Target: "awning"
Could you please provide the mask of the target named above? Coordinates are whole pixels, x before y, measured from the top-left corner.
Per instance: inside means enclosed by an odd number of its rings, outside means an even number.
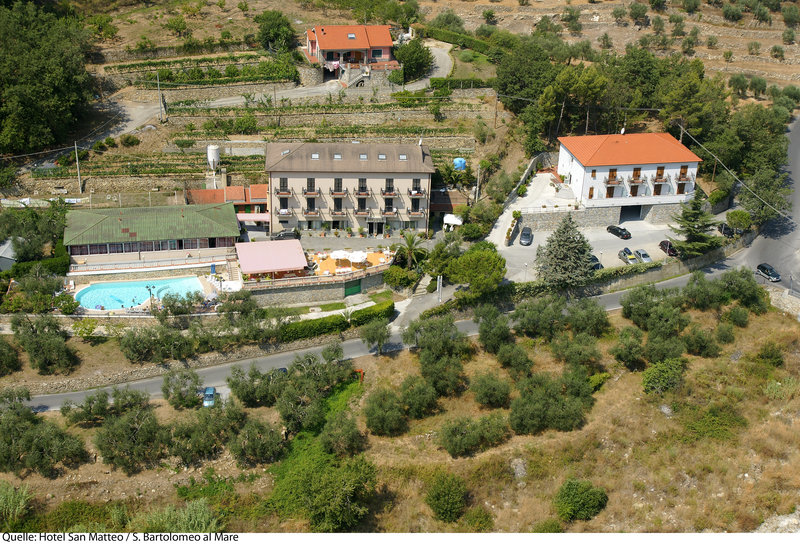
[[[237,213],[236,217],[239,222],[270,222],[270,213]]]
[[[462,219],[458,216],[453,214],[446,214],[443,219],[444,224],[455,225],[462,225],[463,223]]]
[[[300,242],[296,240],[284,240],[282,241],[266,241],[239,243],[234,244],[242,273],[247,274],[255,274],[303,270],[308,263]]]
[[[362,251],[355,251],[350,254],[349,260],[353,263],[361,263],[367,261],[367,253]]]
[[[349,260],[350,254],[348,251],[342,250],[333,250],[330,255],[332,259],[339,260]]]

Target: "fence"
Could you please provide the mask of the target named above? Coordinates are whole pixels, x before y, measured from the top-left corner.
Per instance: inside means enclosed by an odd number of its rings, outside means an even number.
[[[359,271],[337,274],[329,276],[307,276],[294,278],[266,279],[262,281],[254,281],[250,280],[243,282],[244,288],[252,290],[265,289],[273,289],[293,287],[332,284],[341,283],[382,273],[388,269],[390,265],[387,263]]]

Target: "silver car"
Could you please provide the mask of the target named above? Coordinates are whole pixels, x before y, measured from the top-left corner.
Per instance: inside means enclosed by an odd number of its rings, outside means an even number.
[[[636,249],[633,253],[637,260],[641,263],[649,263],[653,261],[646,251],[642,249]]]

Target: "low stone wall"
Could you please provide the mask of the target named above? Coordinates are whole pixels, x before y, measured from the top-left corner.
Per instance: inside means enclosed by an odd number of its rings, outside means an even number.
[[[268,95],[274,91],[282,91],[298,87],[294,82],[286,81],[287,82],[235,83],[216,85],[197,85],[178,87],[172,87],[162,86],[161,91],[165,98],[167,104],[188,100],[213,100],[248,94],[264,94]],[[158,89],[132,88],[125,92],[125,99],[137,102],[151,102],[157,104],[158,96]]]
[[[621,207],[609,207],[607,208],[593,208],[559,212],[523,213],[521,220],[521,227],[529,227],[534,231],[548,231],[555,230],[558,225],[566,215],[570,214],[579,227],[602,227],[613,224],[619,224]]]
[[[657,224],[666,224],[672,221],[672,217],[681,212],[681,204],[674,204],[642,205],[641,209],[640,218],[650,223]]]
[[[251,289],[252,297],[260,306],[281,305],[295,303],[321,303],[337,301],[341,301],[344,297],[344,283],[332,284],[310,285],[292,287],[265,289]]]
[[[299,65],[297,67],[300,78],[300,84],[303,86],[315,86],[323,83],[324,75],[321,68],[308,65]]]

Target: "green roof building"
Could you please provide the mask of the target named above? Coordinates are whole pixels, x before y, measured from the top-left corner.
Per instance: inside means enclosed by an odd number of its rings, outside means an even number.
[[[64,243],[71,255],[103,255],[119,253],[132,253],[232,247],[239,235],[239,227],[233,204],[217,204],[135,208],[111,208],[92,210],[72,210],[67,213]]]

